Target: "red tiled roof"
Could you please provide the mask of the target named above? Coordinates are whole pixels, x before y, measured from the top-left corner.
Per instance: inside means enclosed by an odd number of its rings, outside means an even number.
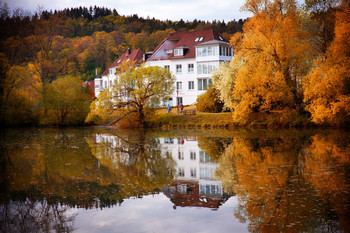
[[[142,50],[138,49],[131,51],[129,55],[127,50],[124,54],[123,54],[110,65],[101,75],[102,76],[108,75],[109,73],[109,69],[120,66],[121,64],[129,59],[131,62],[135,61],[139,64],[143,62],[143,56],[144,54]]]
[[[228,42],[221,39],[219,33],[211,29],[208,30],[197,31],[185,32],[181,32],[175,33],[171,35],[166,38],[157,46],[152,55],[148,60],[152,61],[157,60],[177,59],[180,58],[195,58],[195,46],[206,42],[214,40]],[[173,53],[169,54],[170,55],[158,56],[156,54],[157,52],[163,50],[172,50],[179,47],[184,47],[188,48],[184,56],[174,57]],[[196,41],[195,42],[196,38],[204,37],[202,41]]]

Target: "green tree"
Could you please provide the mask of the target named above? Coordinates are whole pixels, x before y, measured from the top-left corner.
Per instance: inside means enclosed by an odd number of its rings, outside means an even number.
[[[75,77],[63,77],[57,79],[48,86],[47,95],[47,100],[48,118],[46,123],[49,124],[63,125],[70,124],[79,124],[83,123],[89,111],[89,107],[91,98],[91,93],[88,88],[83,86],[81,80]]]

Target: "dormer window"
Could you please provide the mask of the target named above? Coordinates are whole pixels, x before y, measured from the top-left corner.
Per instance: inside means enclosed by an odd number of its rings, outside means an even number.
[[[197,37],[195,40],[195,42],[199,42],[203,40],[205,38],[203,37]]]
[[[110,69],[109,72],[110,75],[114,74],[113,73],[113,69]]]
[[[220,35],[219,38],[222,42],[223,40],[223,39]]]
[[[174,56],[183,56],[184,55],[183,52],[184,51],[181,47],[181,49],[175,49],[174,52]]]

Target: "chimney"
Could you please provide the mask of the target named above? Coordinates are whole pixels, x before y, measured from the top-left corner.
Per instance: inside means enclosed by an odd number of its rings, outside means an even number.
[[[127,51],[128,53],[129,56],[131,52],[131,49],[129,47]]]

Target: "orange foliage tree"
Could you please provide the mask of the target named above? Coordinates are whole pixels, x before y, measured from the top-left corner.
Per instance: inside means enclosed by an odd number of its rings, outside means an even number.
[[[268,112],[272,110],[299,110],[302,102],[302,92],[300,82],[302,78],[308,72],[313,55],[313,51],[308,32],[303,26],[306,15],[301,12],[297,7],[295,2],[287,0],[283,1],[268,1],[256,0],[246,2],[243,9],[253,12],[255,15],[246,22],[243,29],[243,33],[237,33],[232,37],[230,41],[234,48],[235,55],[230,65],[231,66],[235,77],[234,86],[230,99],[234,100],[231,107],[234,111],[233,116],[236,121],[245,123],[252,112]],[[221,78],[219,84],[215,84],[217,80],[213,80],[215,85],[220,85]]]
[[[307,105],[307,109],[312,113],[312,121],[319,124],[328,125],[344,125],[349,124],[350,120],[350,47],[349,43],[350,33],[350,5],[345,3],[336,11],[335,37],[326,53],[321,55],[318,60],[315,61],[313,69],[305,79],[303,84],[304,90],[304,100]]]

